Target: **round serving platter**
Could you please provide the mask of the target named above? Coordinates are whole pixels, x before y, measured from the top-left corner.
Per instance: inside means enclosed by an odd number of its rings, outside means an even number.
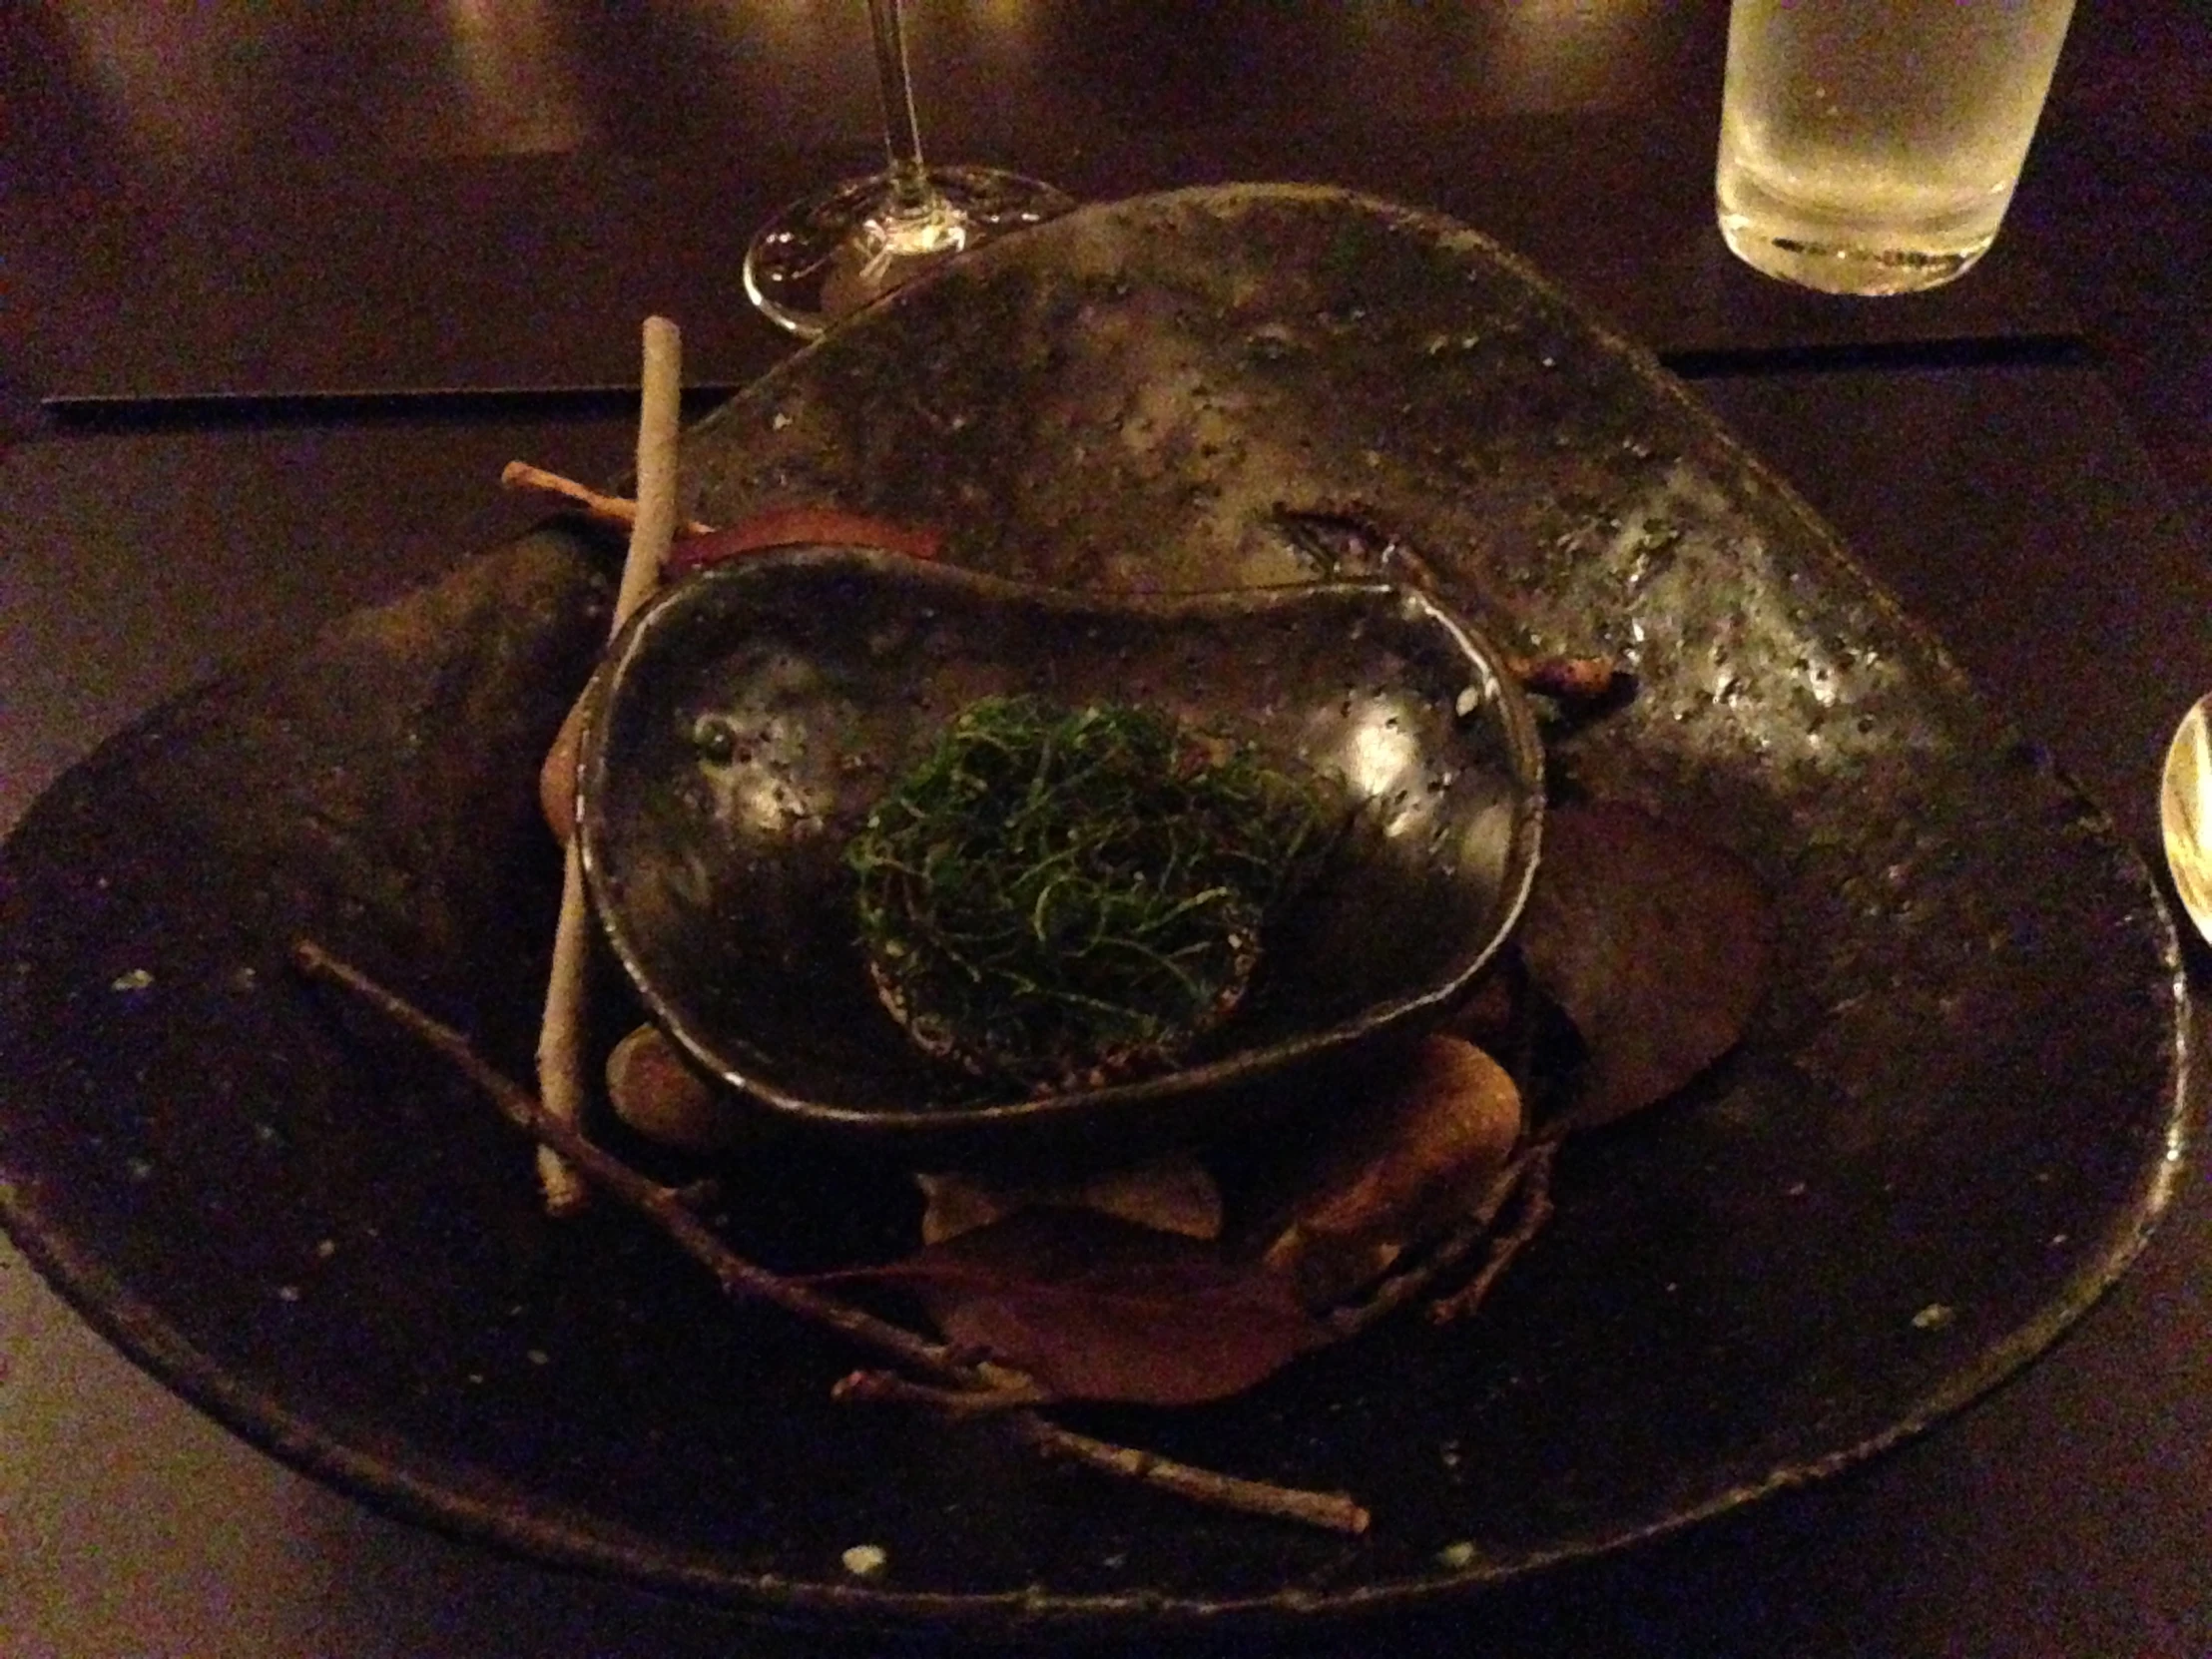
[[[711,523],[810,502],[940,528],[947,560],[1058,586],[1169,590],[1415,572],[1512,650],[1617,656],[1638,683],[1624,707],[1547,733],[1555,791],[1636,803],[1728,845],[1772,888],[1783,924],[1772,986],[1741,1049],[1674,1101],[1567,1147],[1551,1223],[1473,1322],[1439,1331],[1407,1318],[1295,1364],[1244,1397],[1199,1408],[1079,1412],[1078,1423],[1240,1475],[1356,1493],[1376,1519],[1357,1541],[1209,1510],[1037,1462],[986,1425],[955,1429],[828,1398],[855,1356],[772,1310],[730,1306],[656,1235],[606,1209],[563,1224],[541,1214],[527,1150],[456,1077],[284,966],[300,933],[362,962],[527,1077],[560,875],[536,809],[537,762],[597,652],[617,549],[556,523],[266,666],[166,706],[62,779],[0,852],[0,1218],[66,1298],[152,1372],[264,1447],[370,1500],[508,1549],[789,1619],[988,1631],[1293,1623],[1449,1597],[1633,1542],[1836,1470],[1927,1426],[2020,1367],[2091,1303],[2136,1251],[2172,1187],[2189,1091],[2174,935],[2149,877],[2107,822],[1983,702],[1791,493],[1664,373],[1487,241],[1450,223],[1328,189],[1252,185],[1095,206],[988,249],[802,351],[687,435],[686,507]],[[799,1154],[732,1177],[735,1242],[773,1267],[892,1251],[915,1220],[903,1181]],[[856,1544],[883,1552],[865,1577],[842,1564]]]

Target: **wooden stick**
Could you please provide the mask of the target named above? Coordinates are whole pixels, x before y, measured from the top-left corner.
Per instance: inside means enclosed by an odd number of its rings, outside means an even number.
[[[610,631],[617,632],[657,584],[674,533],[681,387],[681,338],[676,324],[656,315],[644,323],[640,428],[637,446],[638,502]],[[588,1094],[582,1051],[590,934],[579,838],[571,834],[564,857],[564,882],[537,1056],[539,1084],[547,1112],[567,1125],[580,1124]],[[537,1163],[548,1209],[557,1216],[581,1210],[589,1195],[571,1163],[541,1142]]]
[[[831,1398],[841,1401],[922,1405],[958,1418],[1048,1403],[1051,1396],[1025,1377],[1025,1386],[1012,1385],[987,1388],[953,1387],[917,1382],[889,1372],[862,1370],[850,1373],[832,1385]]]
[[[309,939],[293,945],[292,958],[303,973],[341,985],[449,1061],[517,1127],[570,1163],[596,1186],[651,1221],[714,1276],[727,1295],[764,1301],[887,1356],[953,1388],[1014,1394],[1025,1402],[1005,1419],[1037,1451],[1210,1505],[1355,1535],[1368,1530],[1371,1514],[1348,1495],[1281,1486],[1232,1476],[1074,1432],[1026,1408],[1026,1400],[1045,1397],[1037,1382],[1010,1368],[974,1363],[963,1353],[751,1263],[730,1249],[676,1190],[661,1186],[592,1142],[481,1057],[468,1039]],[[921,1390],[941,1405],[936,1390]]]
[[[1524,1179],[1532,1154],[1523,1152],[1501,1170],[1466,1216],[1440,1241],[1409,1267],[1386,1277],[1362,1300],[1336,1309],[1322,1317],[1334,1342],[1363,1334],[1383,1318],[1397,1311],[1467,1260],[1486,1239],[1500,1212]]]
[[[565,1123],[581,1124],[588,1093],[583,1052],[590,925],[578,837],[571,835],[564,849],[564,878],[536,1059],[539,1086],[548,1110]],[[546,1208],[555,1216],[571,1216],[584,1209],[590,1197],[573,1164],[542,1143],[537,1152],[537,1165]]]
[[[1366,1532],[1372,1523],[1371,1513],[1348,1495],[1251,1481],[1175,1461],[1152,1452],[1079,1434],[1026,1411],[1011,1419],[1024,1439],[1043,1454],[1077,1462],[1099,1471],[1164,1489],[1201,1503],[1303,1523],[1326,1530],[1357,1536]]]
[[[677,1190],[663,1187],[602,1148],[481,1057],[468,1039],[309,939],[294,944],[292,956],[301,971],[342,986],[442,1056],[487,1097],[514,1126],[561,1157],[608,1194],[644,1215],[713,1275],[729,1296],[767,1301],[948,1382],[975,1384],[979,1374],[948,1349],[810,1288],[747,1262],[729,1249]]]
[[[549,497],[580,510],[587,518],[612,528],[631,529],[637,521],[637,504],[633,499],[603,494],[577,481],[517,459],[506,464],[500,476],[501,486],[511,491],[535,493]],[[713,527],[696,520],[683,520],[675,531],[680,537],[711,534]]]
[[[1525,1175],[1520,1188],[1521,1213],[1513,1230],[1493,1243],[1483,1266],[1473,1280],[1456,1292],[1431,1304],[1427,1312],[1432,1324],[1442,1325],[1473,1314],[1509,1265],[1532,1240],[1551,1216],[1550,1177],[1558,1143],[1544,1142],[1531,1149],[1525,1161]]]
[[[656,586],[676,527],[682,377],[680,332],[673,320],[650,315],[643,325],[640,426],[637,448],[637,508],[632,540],[618,593],[612,627],[617,631]]]

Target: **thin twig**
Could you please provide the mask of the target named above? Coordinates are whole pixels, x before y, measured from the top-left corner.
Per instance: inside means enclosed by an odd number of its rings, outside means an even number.
[[[587,1094],[583,1050],[590,930],[579,839],[572,834],[564,847],[562,898],[558,909],[545,1004],[535,1059],[540,1089],[548,1111],[566,1124],[581,1124]],[[547,1210],[556,1217],[574,1215],[588,1203],[588,1192],[573,1164],[540,1142],[537,1165]]]
[[[1527,1150],[1505,1166],[1453,1230],[1408,1268],[1382,1281],[1364,1300],[1333,1310],[1323,1320],[1335,1342],[1358,1336],[1416,1298],[1467,1261],[1486,1242],[1499,1214],[1525,1179],[1536,1154]]]
[[[611,625],[617,632],[657,585],[675,528],[677,452],[682,377],[680,330],[666,318],[651,315],[644,324],[640,424],[637,445],[638,501]],[[538,1080],[546,1110],[567,1125],[580,1125],[588,1093],[582,1057],[589,945],[588,913],[579,840],[571,834],[564,857],[564,881],[537,1055]],[[588,1199],[572,1163],[541,1143],[538,1164],[548,1210],[557,1216],[575,1213]]]
[[[1139,1448],[1125,1446],[1080,1434],[1029,1412],[1012,1419],[1024,1438],[1042,1453],[1079,1462],[1094,1469],[1168,1490],[1198,1502],[1294,1521],[1353,1536],[1367,1532],[1372,1520],[1370,1512],[1347,1494],[1296,1488],[1246,1480],[1176,1461]]]
[[[519,1129],[563,1157],[592,1182],[660,1227],[679,1247],[712,1272],[728,1295],[769,1302],[945,1381],[973,1385],[979,1375],[940,1345],[746,1261],[728,1248],[675,1189],[664,1187],[597,1145],[481,1057],[467,1038],[308,939],[293,945],[294,962],[305,972],[341,985],[448,1060]]]
[[[888,1372],[862,1370],[850,1373],[832,1386],[831,1397],[841,1402],[892,1403],[925,1406],[952,1417],[967,1417],[1050,1403],[1050,1395],[1031,1380],[1023,1378],[1020,1384],[981,1389],[920,1383]]]
[[[1545,1141],[1532,1148],[1526,1159],[1526,1173],[1520,1189],[1520,1213],[1514,1229],[1495,1242],[1479,1274],[1458,1291],[1431,1304],[1427,1312],[1431,1324],[1443,1325],[1475,1313],[1508,1266],[1532,1240],[1551,1216],[1550,1177],[1558,1143]]]
[[[294,944],[292,956],[301,971],[345,988],[453,1064],[515,1126],[567,1160],[598,1189],[643,1215],[714,1276],[727,1295],[767,1302],[950,1386],[990,1395],[1014,1392],[1041,1399],[1042,1385],[1015,1370],[972,1360],[971,1352],[938,1343],[750,1262],[730,1249],[684,1201],[681,1190],[663,1187],[595,1144],[480,1056],[467,1038],[309,939]],[[1320,1492],[1243,1479],[1077,1433],[1022,1407],[1006,1418],[1023,1441],[1044,1453],[1219,1507],[1358,1535],[1370,1525],[1369,1512],[1346,1494]]]
[[[698,1179],[671,1190],[674,1196],[689,1209],[700,1214],[708,1213],[721,1203],[724,1195],[723,1183],[716,1177],[709,1176]]]
[[[1506,659],[1506,669],[1525,690],[1571,704],[1592,704],[1616,695],[1624,682],[1624,672],[1612,658],[1555,655],[1530,657],[1511,656]]]
[[[633,499],[603,494],[582,483],[516,459],[507,464],[500,475],[501,486],[511,491],[535,493],[556,499],[579,510],[585,517],[611,528],[630,530],[637,521],[637,504]],[[712,527],[696,520],[686,520],[676,527],[678,536],[695,536],[711,533]]]

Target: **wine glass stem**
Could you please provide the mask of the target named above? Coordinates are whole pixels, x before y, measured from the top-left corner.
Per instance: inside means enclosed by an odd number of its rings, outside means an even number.
[[[901,217],[918,216],[929,210],[932,195],[922,156],[898,3],[894,0],[867,0],[877,68],[887,161],[894,212]]]

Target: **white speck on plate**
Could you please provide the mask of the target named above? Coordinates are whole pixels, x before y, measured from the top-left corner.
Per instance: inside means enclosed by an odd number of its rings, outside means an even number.
[[[1915,1315],[1912,1322],[1916,1329],[1924,1331],[1937,1331],[1949,1327],[1956,1319],[1956,1311],[1947,1305],[1935,1303],[1924,1308]]]
[[[1473,1564],[1477,1556],[1476,1546],[1470,1541],[1460,1540],[1447,1545],[1437,1551],[1434,1558],[1438,1566],[1451,1571],[1463,1570]]]
[[[110,989],[121,994],[146,990],[155,983],[154,975],[146,968],[134,968],[117,976],[110,982]]]
[[[859,1544],[844,1550],[840,1558],[842,1565],[847,1572],[859,1577],[870,1577],[881,1573],[887,1564],[887,1552],[880,1546],[873,1544]]]

